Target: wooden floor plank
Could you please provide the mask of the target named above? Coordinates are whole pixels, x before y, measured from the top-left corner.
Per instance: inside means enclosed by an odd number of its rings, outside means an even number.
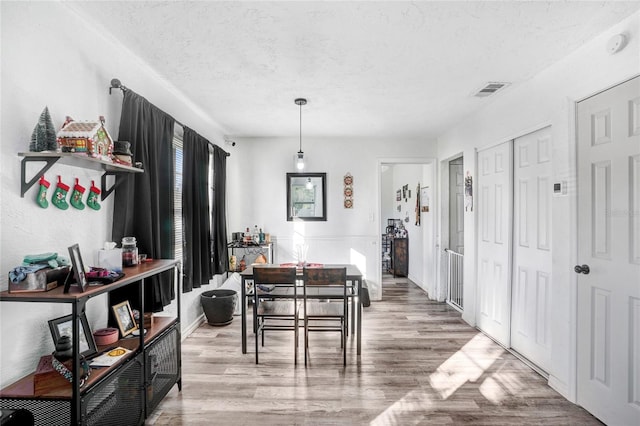
[[[308,367],[293,364],[293,337],[291,332],[272,332],[267,334],[265,345],[260,351],[261,365],[255,365],[252,333],[249,338],[249,353],[242,355],[240,348],[240,317],[226,327],[201,326],[183,342],[183,387],[180,393],[175,386],[147,421],[148,425],[367,425],[475,424],[480,425],[601,425],[599,421],[581,408],[569,402],[548,386],[545,379],[484,335],[462,321],[459,313],[446,304],[429,301],[423,291],[405,278],[384,277],[383,284],[383,299],[364,309],[362,356],[358,363],[355,353],[355,338],[348,335],[347,367],[343,367],[338,333],[315,333],[310,336],[311,359]],[[301,332],[299,361],[304,359],[303,337]]]

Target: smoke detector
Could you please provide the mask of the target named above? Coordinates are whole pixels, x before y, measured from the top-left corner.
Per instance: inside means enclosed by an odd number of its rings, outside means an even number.
[[[487,97],[497,92],[510,84],[506,82],[488,82],[481,88],[475,92],[473,96],[478,97]]]

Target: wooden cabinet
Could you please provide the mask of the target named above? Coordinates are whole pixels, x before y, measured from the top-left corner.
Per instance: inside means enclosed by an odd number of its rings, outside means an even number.
[[[405,278],[408,274],[409,249],[408,242],[408,238],[403,238],[389,237],[390,249],[391,255],[390,268],[389,272],[393,274],[394,277],[400,276]]]
[[[74,380],[70,383],[65,382],[53,387],[44,394],[35,395],[33,373],[0,390],[0,409],[27,409],[33,414],[36,425],[56,426],[83,425],[140,425],[175,384],[181,385],[180,317],[181,289],[179,276],[176,276],[177,316],[154,316],[153,323],[146,333],[140,333],[139,337],[125,338],[112,345],[98,346],[99,354],[114,346],[122,346],[132,351],[111,367],[92,368],[86,383],[82,387],[78,380],[81,362],[79,354],[74,350],[72,366]],[[173,260],[156,260],[125,269],[125,277],[114,283],[89,288],[83,293],[76,286],[64,294],[62,286],[44,293],[0,293],[0,302],[65,303],[71,305],[74,319],[84,313],[86,300],[131,285],[138,286],[139,294],[144,294],[145,279],[172,269],[177,272],[180,262]],[[78,321],[73,321],[73,341],[79,342]]]

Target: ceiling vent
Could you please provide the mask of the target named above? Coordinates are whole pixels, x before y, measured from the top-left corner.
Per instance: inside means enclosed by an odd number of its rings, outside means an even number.
[[[490,82],[476,92],[473,96],[478,97],[487,97],[497,92],[505,87],[509,85],[509,83],[503,82]]]

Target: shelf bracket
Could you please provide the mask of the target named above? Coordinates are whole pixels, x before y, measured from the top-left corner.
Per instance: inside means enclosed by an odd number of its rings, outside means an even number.
[[[25,193],[38,181],[41,176],[45,173],[58,161],[59,157],[24,157],[21,162],[21,197],[24,198]],[[26,164],[30,162],[45,162],[46,164],[36,173],[34,177],[27,182],[26,179]]]
[[[117,178],[111,187],[107,188],[107,176],[129,175],[128,173],[124,172],[106,171],[101,177],[101,201],[104,201],[116,188],[119,184]]]
[[[116,173],[110,172],[105,172],[101,177],[101,201],[104,201],[114,190],[116,188],[117,180],[115,181],[111,187],[107,188],[107,176],[116,176]]]

